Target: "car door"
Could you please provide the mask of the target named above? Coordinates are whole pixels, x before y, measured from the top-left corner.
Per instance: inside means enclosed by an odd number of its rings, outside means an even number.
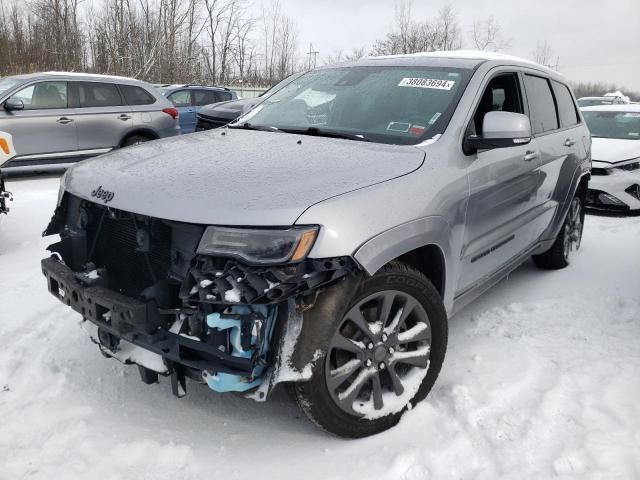
[[[470,195],[467,210],[458,294],[462,294],[483,281],[529,249],[532,243],[532,231],[534,227],[537,192],[540,186],[540,178],[537,166],[537,146],[535,140],[527,144],[476,152],[468,156],[468,175]],[[504,111],[526,114],[521,79],[516,71],[498,70],[485,83],[473,117],[466,132],[480,135],[485,114],[492,111]]]
[[[95,81],[82,81],[80,82],[70,82],[73,101],[77,104],[77,128],[79,149],[81,153],[88,156],[103,153],[119,146],[126,134],[133,126],[133,118],[130,111],[130,107],[126,105],[118,88],[114,83]]]
[[[192,91],[187,89],[182,89],[171,93],[167,98],[172,102],[179,112],[179,122],[182,134],[190,133],[195,131],[196,121],[196,114],[195,109],[192,104]]]
[[[540,153],[539,165],[542,184],[538,192],[537,205],[541,213],[534,234],[536,239],[540,238],[552,223],[555,216],[562,213],[559,208],[566,200],[572,188],[578,166],[587,155],[589,144],[585,129],[581,127],[581,120],[572,94],[567,86],[557,81],[542,76],[524,73],[527,99],[531,113],[532,127]]]
[[[12,134],[16,155],[15,160],[23,160],[27,162],[42,160],[54,163],[58,161],[63,162],[68,158],[73,156],[78,147],[77,139],[75,110],[69,107],[68,86],[67,81],[52,80],[36,82],[22,88],[10,97],[23,101],[24,110],[13,110],[8,112],[4,123],[8,126],[7,131]]]

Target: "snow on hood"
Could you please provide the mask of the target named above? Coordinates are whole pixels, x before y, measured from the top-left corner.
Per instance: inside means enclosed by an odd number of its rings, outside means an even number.
[[[629,140],[597,137],[592,139],[592,160],[610,163],[615,163],[640,157],[640,140]]]
[[[64,183],[66,190],[79,197],[98,203],[107,203],[109,207],[159,218],[195,223],[226,225],[289,226],[309,207],[331,197],[405,175],[419,168],[424,158],[424,152],[412,146],[397,146],[292,134],[224,129],[164,139],[120,150],[80,163],[68,170]]]

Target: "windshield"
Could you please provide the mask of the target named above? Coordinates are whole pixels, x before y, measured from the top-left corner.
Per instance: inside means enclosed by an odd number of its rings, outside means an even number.
[[[0,79],[0,96],[1,96],[7,91],[22,82],[22,80],[14,77],[6,77]]]
[[[272,95],[284,87],[291,82],[305,74],[301,71],[300,73],[296,73],[287,77],[265,91],[258,96],[265,98]]]
[[[640,112],[601,111],[582,111],[583,115],[593,137],[600,137],[617,139],[640,140]]]
[[[470,70],[411,67],[368,67],[364,66],[316,70],[296,79],[279,91],[269,96],[265,102],[238,120],[236,124],[252,128],[273,129],[318,135],[336,136],[391,144],[414,144],[443,132],[471,74]]]

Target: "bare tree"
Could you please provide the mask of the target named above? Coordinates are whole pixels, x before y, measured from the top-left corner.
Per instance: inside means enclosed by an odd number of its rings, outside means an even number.
[[[461,48],[462,44],[461,32],[456,10],[450,5],[440,10],[437,17],[433,19],[427,19],[422,22],[411,22],[411,2],[403,0],[396,4],[396,10],[395,23],[392,31],[384,39],[376,41],[371,51],[372,55],[388,55],[403,54],[441,50],[455,50]]]
[[[553,53],[550,44],[546,40],[543,42],[538,42],[538,43],[533,53],[533,58],[535,62],[553,69],[557,70],[559,67],[559,57],[556,57],[555,65],[553,62]]]
[[[458,14],[451,4],[446,6],[440,10],[436,23],[436,29],[439,37],[437,41],[439,50],[456,50],[462,48],[462,42],[460,29],[458,19]]]
[[[511,45],[511,41],[503,36],[501,25],[493,16],[489,16],[484,19],[475,19],[469,31],[469,35],[473,45],[478,50],[482,50],[503,51],[509,49]]]
[[[278,0],[271,0],[271,7],[265,10],[262,27],[248,12],[248,0],[91,0],[1,0],[0,5],[0,75],[55,69],[72,71],[81,70],[130,76],[161,83],[202,81],[225,84],[249,80],[263,85],[273,83],[298,68],[297,27],[293,19],[284,14]],[[255,34],[261,30],[265,32],[265,49],[261,50]],[[264,59],[264,68],[258,66],[258,59]]]

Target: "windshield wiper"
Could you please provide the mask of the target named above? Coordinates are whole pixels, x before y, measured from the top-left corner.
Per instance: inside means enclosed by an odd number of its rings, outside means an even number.
[[[316,127],[308,127],[310,128],[303,129],[283,128],[279,130],[289,133],[316,136],[320,136],[332,138],[336,138],[347,139],[357,141],[363,141],[368,142],[369,140],[365,138],[362,134],[353,134],[345,132],[341,132],[328,130],[323,130]]]
[[[275,132],[280,130],[276,127],[272,126],[256,125],[251,124],[248,122],[244,122],[246,123],[235,125],[228,125],[228,128],[235,129],[242,129],[249,130],[264,131]]]

